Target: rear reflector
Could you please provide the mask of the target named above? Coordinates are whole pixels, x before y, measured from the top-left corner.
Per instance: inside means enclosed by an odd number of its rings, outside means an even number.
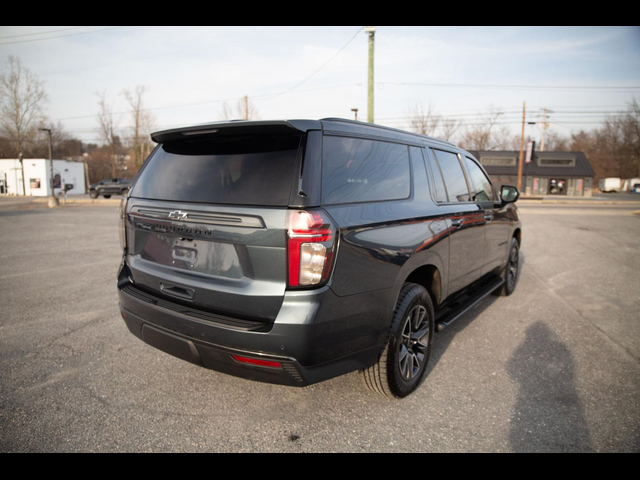
[[[258,359],[243,357],[235,355],[232,355],[232,358],[236,361],[240,363],[257,366],[272,368],[277,368],[281,370],[282,366],[279,362],[262,360]]]

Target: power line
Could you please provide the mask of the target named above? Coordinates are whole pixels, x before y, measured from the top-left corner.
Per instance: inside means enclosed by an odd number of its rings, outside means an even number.
[[[34,36],[42,35],[52,33],[67,31],[80,29],[85,28],[90,28],[87,26],[78,26],[76,27],[45,31],[35,33],[6,36],[0,37],[0,39],[19,38],[19,37]]]
[[[296,84],[288,89],[280,93],[273,96],[272,98],[276,98],[289,92],[295,89],[300,86],[306,82],[318,73],[324,68],[342,52],[357,36],[365,28],[361,26],[356,32],[331,58],[320,67],[316,70],[310,75],[300,82]]]
[[[633,90],[640,90],[640,86],[557,86],[535,85],[514,85],[470,84],[426,83],[398,82],[376,82],[376,84],[381,85],[410,86],[446,87],[459,88],[513,89],[528,90],[615,90],[620,90],[624,91]]]
[[[41,76],[47,76],[70,73],[81,71],[88,70],[110,66],[114,66],[119,65],[136,62],[139,62],[155,58],[171,56],[176,54],[181,53],[181,50],[176,50],[171,52],[167,52],[160,54],[134,59],[117,62],[103,64],[84,67],[63,71],[49,72],[50,73],[38,74]]]
[[[35,39],[6,42],[0,43],[0,46],[7,45],[25,43],[35,42],[48,40],[76,36],[97,33],[119,29],[126,28],[129,26],[120,26],[98,30],[93,30],[93,31],[70,34],[54,36],[40,39]]]
[[[155,107],[147,108],[144,110],[151,111],[197,106],[215,103],[223,103],[229,101],[237,100],[240,97],[233,97],[235,98],[218,99],[191,103],[179,104]],[[356,86],[360,86],[363,84],[347,84],[343,85],[340,85],[324,87],[319,87],[296,91],[295,93],[300,93],[312,91],[325,90]],[[96,114],[86,115],[53,119],[53,121],[62,121],[83,119],[94,118],[100,116]],[[251,98],[262,98],[269,100],[277,97],[272,93],[249,96]],[[114,112],[113,115],[123,115],[131,112],[131,110],[125,110],[127,111]],[[283,92],[275,95],[279,96],[287,92]]]

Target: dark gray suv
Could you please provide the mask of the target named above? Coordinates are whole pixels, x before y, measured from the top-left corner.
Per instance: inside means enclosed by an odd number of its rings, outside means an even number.
[[[122,178],[108,178],[94,184],[91,184],[89,188],[90,197],[95,199],[101,195],[108,199],[113,195],[127,195],[130,185],[130,180]]]
[[[135,177],[129,196],[122,202],[121,221],[124,255],[118,278],[121,313],[130,331],[150,345],[195,364],[243,378],[293,386],[305,386],[359,369],[370,389],[392,398],[404,398],[423,382],[435,332],[444,329],[489,294],[511,295],[517,285],[522,234],[517,209],[518,189],[509,186],[497,193],[482,166],[473,156],[450,143],[402,131],[340,119],[216,123],[159,132],[151,136],[158,145]]]

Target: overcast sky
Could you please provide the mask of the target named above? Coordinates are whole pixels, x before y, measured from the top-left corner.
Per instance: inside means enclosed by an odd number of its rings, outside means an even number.
[[[139,84],[149,87],[145,103],[153,112],[157,129],[220,120],[223,100],[233,105],[247,94],[263,119],[340,117],[353,118],[352,108],[360,108],[360,119],[366,119],[367,95],[367,34],[358,26],[322,27],[226,27],[2,26],[0,30],[0,58],[3,69],[8,55],[14,55],[44,80],[49,99],[47,114],[54,121],[61,120],[67,131],[84,140],[96,142],[97,91],[106,90],[117,112],[127,110],[121,92]],[[597,127],[608,113],[623,109],[635,97],[640,99],[640,27],[377,27],[376,34],[375,67],[375,123],[404,128],[409,111],[417,102],[470,124],[478,120],[477,115],[492,108],[504,112],[500,120],[518,132],[523,100],[527,102],[529,121],[538,120],[541,107],[552,109],[551,130],[561,134]],[[527,132],[537,138],[540,132],[532,125]],[[120,125],[125,128],[130,122],[124,114]]]

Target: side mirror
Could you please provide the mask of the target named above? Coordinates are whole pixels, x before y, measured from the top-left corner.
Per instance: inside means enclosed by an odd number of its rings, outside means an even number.
[[[504,185],[501,190],[501,194],[502,204],[504,205],[517,202],[520,196],[520,191],[515,186],[510,186]]]

